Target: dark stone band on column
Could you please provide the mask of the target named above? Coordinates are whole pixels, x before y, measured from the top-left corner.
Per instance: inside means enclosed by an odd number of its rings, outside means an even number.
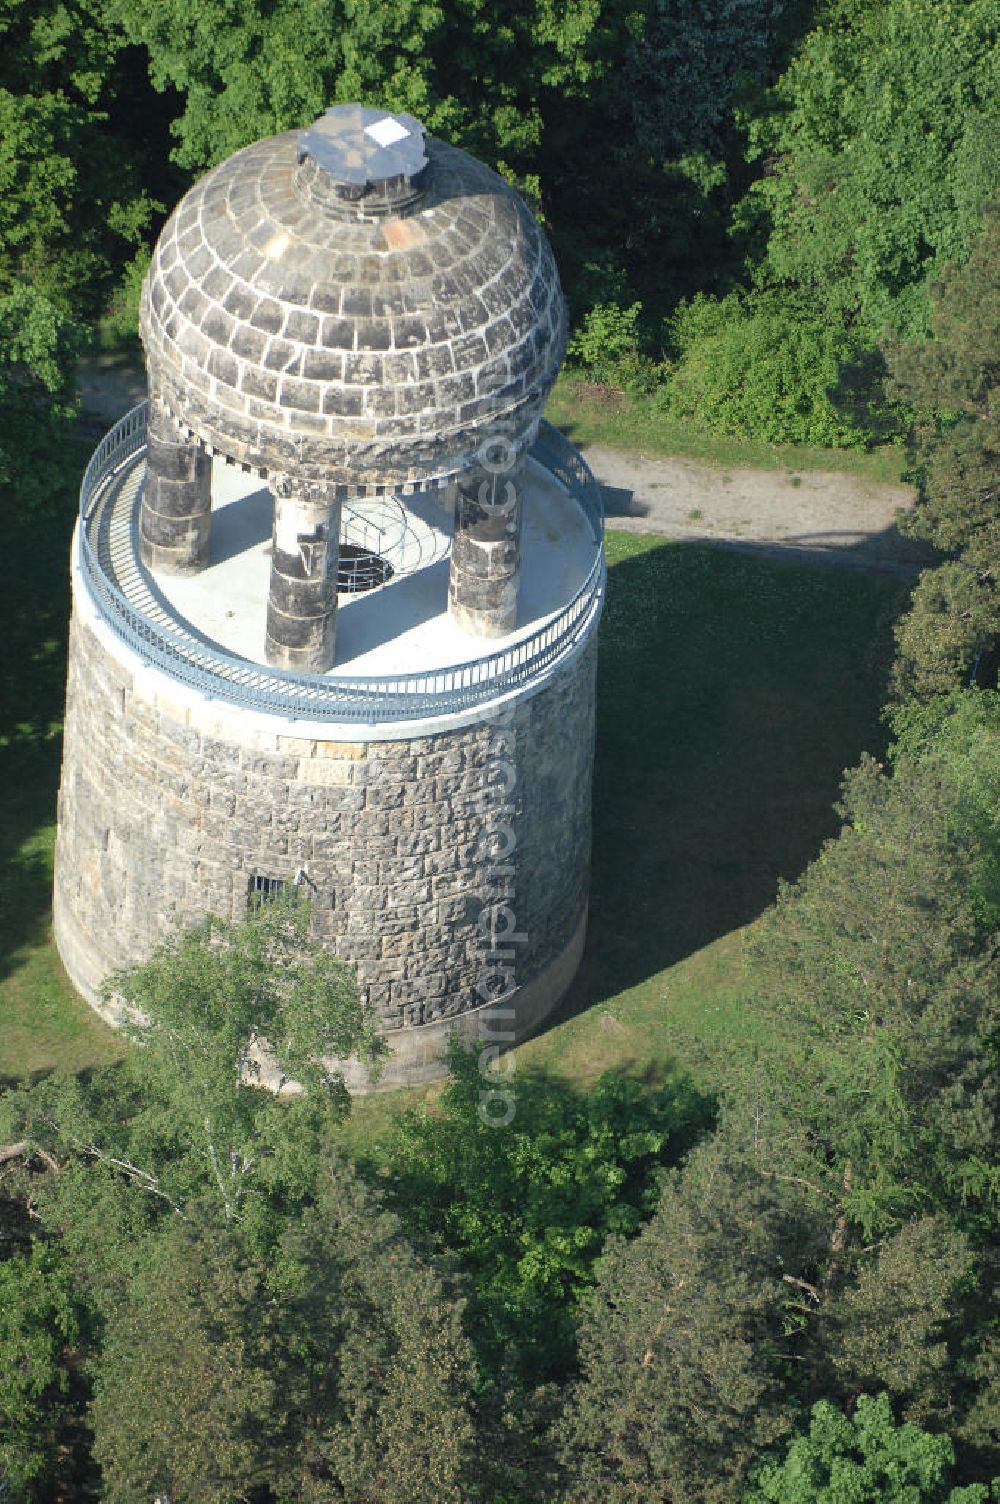
[[[265,647],[268,664],[303,672],[324,672],[334,665],[340,513],[340,503],[329,497],[324,503],[299,498],[276,496],[274,536],[268,603]]]
[[[139,527],[141,557],[148,568],[173,573],[190,573],[202,569],[208,561],[211,511],[211,459],[198,442],[184,437],[173,423],[166,409],[154,399],[151,403],[147,433],[147,457]]]
[[[520,540],[524,484],[523,461],[505,474],[493,475],[478,471],[457,482],[454,531],[449,577],[449,613],[458,625],[472,635],[485,637],[502,636],[516,627],[520,568]]]
[[[288,615],[280,611],[269,601],[268,605],[265,647],[267,662],[271,665],[301,672],[320,673],[332,666],[335,653],[336,619],[335,610],[320,616],[305,618]]]

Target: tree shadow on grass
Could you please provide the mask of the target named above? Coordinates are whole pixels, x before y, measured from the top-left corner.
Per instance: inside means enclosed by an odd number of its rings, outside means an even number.
[[[878,755],[887,740],[881,722],[891,645],[891,624],[903,600],[904,586],[885,577],[791,564],[751,550],[736,552],[620,534],[611,540],[608,599],[600,639],[594,808],[593,872],[588,945],[579,977],[559,1012],[564,1018],[644,980],[760,914],[774,899],[779,879],[795,879],[838,827],[834,810],[843,771],[866,749]]]
[[[4,550],[5,645],[0,661],[0,980],[11,973],[23,948],[43,942],[50,921],[51,835],[61,755],[60,729],[65,691],[66,640],[69,612],[69,550],[75,511],[72,495],[68,494],[41,516],[10,515]]]
[[[44,942],[51,919],[51,894],[52,876],[50,823],[53,817],[60,761],[60,738],[37,747],[30,768],[22,759],[9,755],[10,748],[0,749],[0,782],[5,788],[0,800],[0,981],[17,968],[19,955],[28,948]]]

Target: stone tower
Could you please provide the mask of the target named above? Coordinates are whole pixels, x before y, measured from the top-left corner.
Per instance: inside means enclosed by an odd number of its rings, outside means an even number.
[[[284,885],[307,884],[316,936],[354,966],[393,1048],[383,1085],[433,1078],[452,1027],[519,1039],[555,1007],[579,964],[587,914],[596,634],[605,583],[599,491],[579,454],[540,417],[565,349],[565,309],[550,249],[524,202],[498,176],[460,150],[427,138],[413,117],[339,105],[308,128],[254,143],[210,171],[182,200],[158,240],[140,313],[150,396],[106,435],[85,473],[73,557],[74,597],[54,893],[55,939],[72,981],[93,1004],[108,972],[141,959],[171,930],[210,911],[234,918]]]

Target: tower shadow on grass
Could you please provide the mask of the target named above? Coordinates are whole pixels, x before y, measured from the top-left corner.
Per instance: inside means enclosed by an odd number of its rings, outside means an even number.
[[[795,879],[838,827],[834,808],[843,772],[866,750],[879,755],[887,739],[880,721],[891,649],[891,624],[905,597],[905,586],[884,576],[797,565],[748,548],[739,552],[620,534],[609,539],[609,588],[599,653],[592,883],[588,943],[580,973],[558,1013],[563,1019],[639,983],[758,916],[775,898],[779,879]]]

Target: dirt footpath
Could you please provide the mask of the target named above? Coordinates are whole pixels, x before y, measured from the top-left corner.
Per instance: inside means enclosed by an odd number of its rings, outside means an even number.
[[[907,486],[881,484],[834,472],[791,473],[747,468],[721,469],[687,459],[647,456],[591,444],[582,451],[603,489],[608,527],[791,555],[812,561],[910,576],[928,556],[921,546],[900,537],[894,521],[897,509],[912,506],[913,492]],[[79,375],[85,431],[99,434],[146,395],[143,369],[131,361],[106,357],[84,364]]]
[[[608,526],[664,536],[792,553],[808,560],[909,576],[927,559],[926,549],[900,535],[894,521],[898,509],[913,506],[913,489],[901,484],[882,484],[835,472],[794,473],[746,468],[721,469],[687,459],[632,454],[593,444],[582,451],[603,489]]]

